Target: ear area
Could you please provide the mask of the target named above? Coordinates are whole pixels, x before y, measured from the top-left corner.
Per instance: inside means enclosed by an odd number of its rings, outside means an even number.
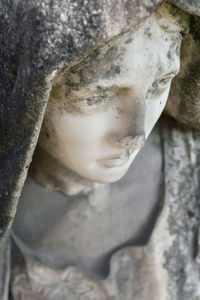
[[[187,126],[193,128],[200,129],[200,63],[200,21],[199,17],[193,16],[191,20],[191,27],[190,32],[183,41],[181,51],[181,68],[179,73],[173,81],[169,97],[166,108],[166,112],[173,117],[178,121]]]

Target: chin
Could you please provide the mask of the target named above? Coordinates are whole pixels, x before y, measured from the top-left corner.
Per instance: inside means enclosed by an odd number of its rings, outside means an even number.
[[[95,183],[108,184],[116,182],[123,178],[123,177],[125,174],[119,177],[113,178],[104,179],[106,178],[102,179],[104,178],[97,180],[94,181]]]
[[[126,168],[112,168],[105,170],[108,172],[99,171],[97,176],[95,173],[95,176],[83,176],[88,180],[97,183],[106,184],[113,183],[120,180],[123,176],[127,173],[128,167],[124,167]]]

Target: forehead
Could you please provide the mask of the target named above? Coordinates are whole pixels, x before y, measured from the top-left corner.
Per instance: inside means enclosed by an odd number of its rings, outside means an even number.
[[[125,85],[129,84],[134,80],[138,80],[145,77],[158,77],[170,72],[176,72],[179,67],[179,60],[180,38],[179,33],[169,32],[165,31],[161,28],[154,15],[153,15],[131,30],[133,31],[126,33],[116,39],[103,48],[95,51],[81,63],[62,75],[66,86],[71,89],[78,90],[85,88],[93,88],[97,87],[102,88],[114,85]]]

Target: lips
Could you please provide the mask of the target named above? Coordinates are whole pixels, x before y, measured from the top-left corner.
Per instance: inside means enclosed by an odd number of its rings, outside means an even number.
[[[129,157],[127,156],[122,156],[124,157],[119,157],[108,159],[100,160],[100,161],[104,166],[109,167],[116,167],[125,165],[128,161]]]

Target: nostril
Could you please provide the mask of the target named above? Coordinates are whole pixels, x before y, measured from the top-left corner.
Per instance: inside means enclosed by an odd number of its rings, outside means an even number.
[[[123,138],[118,138],[115,136],[109,137],[109,141],[113,146],[126,149],[130,151],[128,152],[132,152],[136,150],[140,149],[144,146],[145,142],[145,134],[143,133],[139,133],[134,136],[130,135]]]
[[[136,135],[135,137],[131,136],[128,136],[124,138],[120,141],[120,146],[127,149],[137,150],[143,147],[145,143],[145,136],[143,135]]]

